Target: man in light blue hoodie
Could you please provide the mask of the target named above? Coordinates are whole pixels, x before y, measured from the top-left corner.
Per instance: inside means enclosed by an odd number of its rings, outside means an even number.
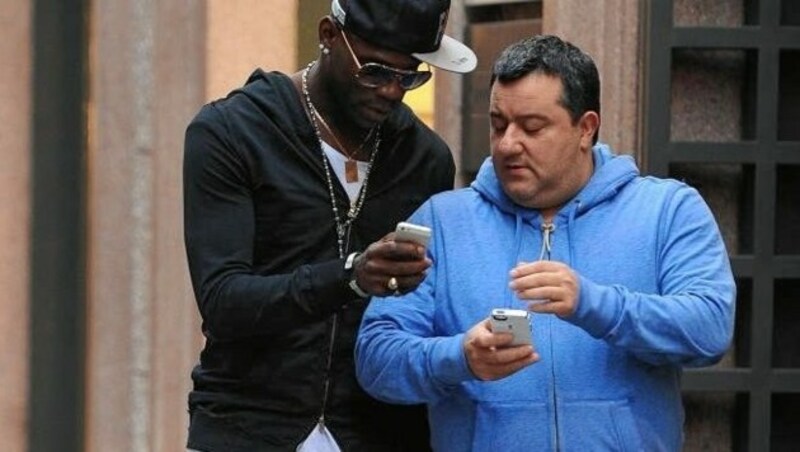
[[[715,364],[729,346],[733,330],[735,287],[726,251],[712,214],[696,190],[676,181],[641,176],[632,158],[617,155],[596,140],[600,124],[600,82],[594,62],[579,49],[551,35],[522,40],[506,49],[494,65],[490,106],[491,153],[471,187],[434,196],[414,213],[410,221],[433,228],[428,254],[433,264],[421,286],[402,296],[373,299],[364,316],[356,348],[358,382],[373,396],[394,403],[427,403],[434,451],[680,451],[683,443],[680,383],[682,368]],[[511,334],[493,333],[487,316],[494,307],[531,310],[533,345],[510,346]]]

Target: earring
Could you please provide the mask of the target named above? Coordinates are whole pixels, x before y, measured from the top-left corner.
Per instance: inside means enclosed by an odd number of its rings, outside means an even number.
[[[330,49],[326,47],[321,43],[320,42],[319,47],[323,55],[327,55],[330,53]]]

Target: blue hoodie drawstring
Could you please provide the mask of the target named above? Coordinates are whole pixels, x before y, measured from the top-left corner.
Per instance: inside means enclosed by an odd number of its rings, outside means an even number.
[[[538,260],[550,260],[551,254],[551,235],[556,229],[555,225],[551,222],[541,223],[541,229],[543,234],[543,238],[541,252]]]

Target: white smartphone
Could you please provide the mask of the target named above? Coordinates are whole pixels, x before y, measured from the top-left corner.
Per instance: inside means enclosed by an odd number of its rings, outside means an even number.
[[[406,222],[401,222],[397,224],[395,232],[395,241],[409,241],[417,243],[425,247],[428,245],[431,235],[431,228]]]
[[[530,313],[526,310],[508,309],[493,309],[490,316],[493,333],[504,332],[509,333],[513,335],[512,346],[521,345],[532,345]]]

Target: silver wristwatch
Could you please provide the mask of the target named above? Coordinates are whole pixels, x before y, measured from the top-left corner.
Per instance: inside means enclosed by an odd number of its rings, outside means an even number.
[[[344,269],[347,273],[350,279],[348,284],[352,291],[361,298],[368,298],[370,295],[361,288],[358,284],[355,275],[353,265],[354,267],[355,259],[361,254],[358,252],[353,252],[347,256],[346,261],[345,259]]]

